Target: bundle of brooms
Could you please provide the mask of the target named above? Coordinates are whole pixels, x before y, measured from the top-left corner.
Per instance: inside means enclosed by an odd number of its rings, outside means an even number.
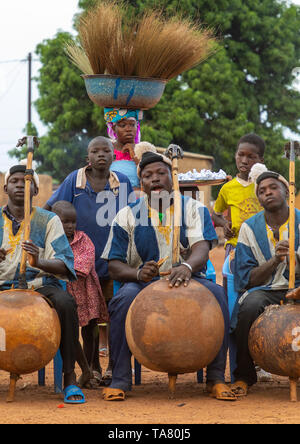
[[[205,29],[199,24],[181,16],[166,18],[161,10],[148,11],[138,18],[131,16],[126,5],[118,1],[100,0],[96,5],[81,16],[78,22],[79,44],[72,42],[66,44],[66,51],[73,63],[86,75],[97,75],[101,74],[161,79],[168,81],[202,62],[210,56],[216,50],[216,41],[211,30]]]

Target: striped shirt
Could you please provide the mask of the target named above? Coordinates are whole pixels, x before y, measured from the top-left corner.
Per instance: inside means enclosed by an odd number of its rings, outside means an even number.
[[[118,260],[128,264],[134,268],[140,268],[147,262],[152,260],[157,261],[168,256],[166,262],[161,266],[160,271],[168,271],[172,266],[172,252],[173,230],[174,226],[173,219],[173,206],[168,207],[165,211],[163,217],[155,210],[149,206],[147,197],[143,197],[134,203],[129,205],[121,210],[116,217],[113,222],[108,242],[102,256],[103,259],[110,260]],[[211,247],[217,245],[217,236],[212,223],[208,209],[201,203],[189,197],[181,196],[182,210],[180,230],[180,243],[183,248],[190,248],[196,243],[204,240],[209,241]],[[204,275],[206,270],[206,266],[201,270],[197,270]]]
[[[31,226],[30,239],[35,245],[39,247],[40,258],[47,260],[58,259],[64,263],[68,270],[68,276],[53,276],[39,269],[32,267],[27,264],[26,273],[26,280],[29,288],[33,287],[37,289],[46,285],[62,286],[58,280],[72,280],[77,278],[74,269],[74,259],[72,251],[63,229],[61,222],[58,216],[52,213],[37,207],[34,207],[31,214]],[[13,232],[13,222],[4,211],[4,208],[0,208],[0,248],[7,250],[11,250],[7,255],[5,260],[0,263],[0,290],[10,289],[13,285],[18,288],[18,282],[21,258],[23,252],[21,245],[24,238],[24,219],[21,223],[18,232]]]
[[[235,253],[235,261],[234,278],[236,291],[243,295],[239,298],[239,304],[252,292],[259,289],[266,290],[287,290],[289,287],[289,272],[288,263],[286,260],[279,264],[271,277],[266,278],[266,282],[262,285],[246,290],[249,282],[251,271],[255,268],[260,266],[275,256],[275,249],[277,241],[266,223],[264,210],[242,224],[239,235],[237,247]],[[300,286],[300,211],[295,209],[295,241],[296,263],[296,287]],[[279,240],[289,240],[289,226],[286,222],[278,231],[279,236]]]

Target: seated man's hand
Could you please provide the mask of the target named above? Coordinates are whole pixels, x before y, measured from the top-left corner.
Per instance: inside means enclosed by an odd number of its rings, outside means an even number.
[[[1,248],[0,251],[0,263],[4,261],[5,261],[7,252],[6,251],[5,249]]]
[[[290,291],[286,294],[286,298],[289,299],[299,300],[300,298],[300,287],[299,287],[295,289],[291,291]]]
[[[29,240],[22,243],[22,248],[27,252],[28,256],[28,261],[29,263],[32,267],[39,268],[39,248],[30,240]]]
[[[159,268],[156,262],[154,261],[148,261],[150,262],[146,262],[139,273],[139,280],[140,280],[144,282],[149,282],[155,277],[159,275]]]
[[[278,262],[279,263],[284,261],[289,255],[289,243],[287,240],[283,240],[278,242],[275,248],[275,256]]]
[[[184,286],[187,286],[191,278],[192,274],[188,267],[185,266],[185,265],[182,265],[172,268],[170,276],[165,280],[169,281],[169,287],[172,288],[173,286],[178,287],[183,283]]]
[[[224,226],[223,228],[224,232],[224,235],[226,239],[230,239],[234,237],[235,237],[235,233],[233,229],[232,231],[231,225],[232,227],[232,223],[231,222],[227,222]]]

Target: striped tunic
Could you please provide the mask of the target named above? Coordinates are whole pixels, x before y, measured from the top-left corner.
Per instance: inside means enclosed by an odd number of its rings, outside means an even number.
[[[122,209],[117,215],[113,222],[108,241],[101,258],[108,260],[119,260],[137,269],[141,267],[147,262],[152,260],[157,261],[168,256],[167,261],[161,266],[160,271],[168,271],[172,266],[172,250],[173,230],[174,226],[173,219],[173,206],[166,208],[163,216],[149,206],[147,197],[143,197],[134,203]],[[189,197],[182,196],[182,214],[180,230],[180,243],[182,248],[190,248],[196,243],[203,240],[209,241],[211,248],[217,244],[217,236],[212,223],[208,209],[201,203]],[[206,269],[206,265],[200,272],[204,277]]]
[[[255,215],[242,224],[239,235],[237,247],[235,253],[235,262],[234,274],[235,290],[241,294],[239,305],[252,292],[259,289],[266,290],[287,290],[289,287],[289,272],[288,263],[286,260],[280,264],[274,272],[271,277],[267,278],[264,284],[247,290],[246,289],[248,285],[251,271],[255,268],[263,264],[275,256],[275,250],[276,242],[271,231],[266,223],[264,210]],[[296,287],[300,286],[300,211],[295,209],[295,241],[296,263]],[[289,226],[287,222],[280,227],[279,234],[279,240],[289,240]]]
[[[26,278],[29,288],[33,287],[37,289],[46,285],[51,285],[62,287],[58,280],[73,280],[77,278],[74,269],[74,259],[72,250],[66,237],[59,217],[55,214],[34,206],[31,215],[31,226],[30,239],[35,245],[39,247],[40,254],[40,258],[48,260],[53,259],[58,259],[63,261],[68,270],[68,276],[55,276],[48,274],[41,270],[27,265],[26,272]],[[18,286],[18,281],[22,251],[21,245],[24,238],[24,221],[22,221],[19,229],[15,235],[13,231],[12,222],[3,211],[0,207],[0,248],[7,250],[12,250],[7,255],[4,261],[0,263],[0,290],[10,289],[13,284],[16,289]]]

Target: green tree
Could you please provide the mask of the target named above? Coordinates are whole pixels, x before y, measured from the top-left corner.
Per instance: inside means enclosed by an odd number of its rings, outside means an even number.
[[[282,161],[284,140],[287,129],[299,134],[300,93],[291,88],[293,69],[300,64],[300,39],[299,30],[300,8],[277,0],[190,0],[130,0],[134,13],[142,12],[147,7],[162,6],[169,15],[180,10],[214,29],[219,37],[219,51],[205,62],[168,83],[160,103],[153,109],[145,112],[145,119],[142,125],[142,138],[160,146],[166,146],[171,142],[179,144],[186,150],[215,156],[215,168],[223,168],[227,173],[235,174],[234,153],[238,139],[247,132],[256,132],[266,140],[267,147],[265,159],[268,167],[275,169],[286,175],[288,170],[288,161]],[[41,120],[49,127],[48,135],[43,137],[39,151],[40,171],[48,171],[60,181],[68,172],[84,164],[86,141],[95,136],[106,132],[102,110],[91,103],[87,96],[83,82],[78,71],[68,60],[63,51],[63,43],[71,36],[65,33],[58,33],[54,39],[45,41],[36,48],[43,65],[38,80],[40,96],[36,103]],[[84,10],[96,0],[79,0],[79,7]]]

